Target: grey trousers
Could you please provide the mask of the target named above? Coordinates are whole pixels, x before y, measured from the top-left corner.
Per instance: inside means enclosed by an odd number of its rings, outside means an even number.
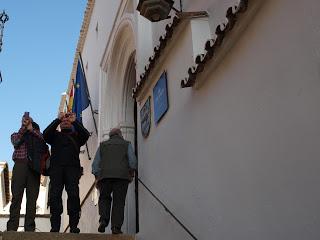
[[[26,190],[26,212],[24,226],[25,231],[35,231],[36,202],[38,197],[39,192],[40,178],[40,174],[30,170],[27,163],[15,163],[12,174],[12,178],[11,187],[12,197],[10,209],[10,217],[7,223],[7,231],[17,231],[19,226],[20,212],[23,195],[25,188]]]

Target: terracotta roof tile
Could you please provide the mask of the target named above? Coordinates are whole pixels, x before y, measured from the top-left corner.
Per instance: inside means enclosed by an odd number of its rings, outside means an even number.
[[[216,37],[214,39],[210,39],[206,42],[205,47],[205,53],[197,56],[195,60],[195,65],[188,69],[188,77],[181,81],[181,88],[191,87],[195,84],[198,74],[202,72],[209,60],[213,58],[217,49],[219,48],[227,35],[233,28],[237,22],[239,15],[247,10],[249,0],[241,0],[238,5],[228,8],[226,13],[227,23],[223,23],[217,26],[215,33]]]
[[[148,59],[148,64],[144,67],[145,72],[140,75],[140,81],[138,81],[133,91],[132,95],[135,99],[144,86],[147,80],[150,73],[154,67],[164,49],[166,48],[168,41],[172,38],[174,31],[174,30],[179,24],[181,20],[178,16],[174,16],[172,22],[166,25],[165,30],[165,34],[161,36],[160,36],[158,45],[154,47],[153,55]]]

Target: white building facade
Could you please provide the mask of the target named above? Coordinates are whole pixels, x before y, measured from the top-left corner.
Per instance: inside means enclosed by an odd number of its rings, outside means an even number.
[[[138,156],[138,165],[139,182],[130,184],[126,208],[126,218],[123,230],[127,233],[137,233],[137,239],[220,239],[267,240],[272,239],[311,240],[320,238],[319,192],[318,187],[319,179],[320,133],[318,125],[320,118],[318,107],[320,99],[319,45],[320,39],[319,20],[320,2],[316,0],[297,1],[287,0],[251,0],[247,1],[231,0],[182,0],[183,12],[204,11],[208,14],[174,17],[157,23],[152,23],[135,11],[139,0],[89,0],[76,52],[81,53],[94,113],[88,107],[83,113],[83,124],[92,134],[88,142],[88,150],[80,156],[85,175],[80,180],[82,215],[79,226],[82,232],[97,232],[98,222],[97,198],[89,157],[93,158],[99,142],[106,138],[111,127],[119,126],[123,130],[125,138],[133,142]],[[189,233],[165,210],[161,203],[179,220]],[[77,60],[77,53],[69,85],[74,78]],[[166,80],[160,82],[162,73],[166,73]],[[175,1],[175,8],[180,9],[180,1]],[[93,115],[97,125],[97,133],[94,126]]]

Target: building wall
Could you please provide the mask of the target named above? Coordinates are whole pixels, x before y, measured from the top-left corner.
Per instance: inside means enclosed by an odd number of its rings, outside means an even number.
[[[96,0],[93,11],[83,49],[81,53],[93,108],[99,114],[94,114],[95,119],[99,130],[98,134],[96,133],[92,114],[90,107],[83,112],[83,124],[92,134],[88,141],[88,151],[83,147],[86,153],[80,154],[81,164],[84,168],[84,174],[80,180],[80,198],[83,203],[82,210],[82,216],[79,225],[81,232],[97,232],[98,224],[98,210],[96,205],[97,195],[89,191],[95,180],[91,172],[91,166],[100,139],[106,139],[110,128],[119,124],[121,120],[117,114],[112,115],[113,110],[107,107],[110,106],[117,110],[121,107],[120,102],[114,101],[113,98],[108,98],[106,92],[112,92],[108,85],[110,84],[108,72],[108,66],[102,67],[104,61],[110,62],[110,58],[111,52],[110,47],[115,44],[114,36],[120,24],[117,17],[119,15],[125,18],[130,18],[133,11],[133,6],[124,4],[120,1],[112,1]],[[64,220],[63,229],[68,232],[68,218],[66,208],[66,195],[64,195]],[[117,96],[117,92],[113,91],[113,96]],[[88,219],[90,219],[90,224],[87,223]],[[88,152],[91,159],[88,159]],[[113,105],[108,101],[113,101]],[[106,232],[111,232],[109,228]],[[89,197],[85,199],[88,193]],[[117,55],[116,50],[114,55]],[[92,194],[95,195],[92,199]]]
[[[87,80],[92,105],[92,109],[98,113],[99,107],[99,90],[100,68],[100,62],[104,49],[102,43],[108,41],[109,34],[112,28],[113,23],[112,19],[115,17],[119,5],[119,1],[111,1],[107,3],[106,1],[95,1],[92,17],[90,21],[87,35],[83,49],[81,53],[82,57],[84,70]],[[84,168],[83,175],[80,180],[80,200],[83,202],[95,180],[93,175],[91,173],[91,164],[94,158],[96,149],[97,149],[98,139],[93,118],[94,118],[98,128],[99,124],[99,114],[92,114],[90,106],[83,113],[83,124],[91,134],[92,133],[87,143],[87,149],[85,145],[81,149],[85,151],[80,156],[81,165]],[[62,230],[67,231],[69,226],[69,222],[67,212],[67,196],[65,191],[63,196],[64,206]],[[99,225],[97,221],[95,225]],[[82,211],[86,211],[83,208]],[[103,17],[104,21],[101,20]]]
[[[151,188],[199,239],[318,239],[320,234],[317,225],[319,224],[318,203],[320,195],[317,189],[319,164],[316,160],[319,155],[319,133],[317,125],[320,116],[317,112],[317,103],[319,99],[319,56],[316,43],[320,37],[317,25],[316,14],[320,7],[318,1],[267,1],[234,47],[222,61],[218,68],[207,76],[206,83],[199,89],[180,89],[180,81],[187,73],[185,67],[190,65],[190,43],[184,34],[167,56],[162,68],[168,71],[169,111],[157,126],[153,123],[149,138],[143,139],[139,133],[139,171],[141,179]],[[140,193],[141,227],[141,239],[163,239],[162,232],[170,239],[186,239],[185,235],[177,230],[176,225],[168,215],[151,204],[152,199],[142,189]],[[225,8],[219,8],[214,11],[225,13]]]
[[[192,88],[180,89],[180,81],[187,76],[188,67],[193,66],[192,34],[187,23],[169,44],[151,79],[152,83],[146,94],[138,104],[138,114],[146,98],[152,95],[152,89],[164,69],[168,74],[169,110],[159,124],[155,125],[152,112],[152,124],[149,137],[145,139],[141,136],[140,122],[138,118],[138,137],[139,177],[193,233],[199,239],[318,239],[320,235],[318,205],[320,198],[318,187],[320,165],[318,161],[320,132],[317,124],[320,118],[317,104],[320,97],[318,44],[320,36],[318,24],[320,5],[316,0],[299,1],[281,0],[269,0],[264,3],[234,46],[221,61],[215,70],[210,62],[206,67],[207,74],[198,76],[205,83],[198,89]],[[126,1],[107,1],[97,0],[83,52],[84,65],[88,62],[87,76],[95,108],[99,108],[99,135],[89,142],[91,153],[112,126],[123,119],[121,113],[122,105],[117,96],[122,95],[123,79],[127,64],[112,60],[128,59],[130,51],[124,51],[124,45],[116,45],[134,33],[126,48],[136,48],[137,78],[141,74],[154,46],[158,44],[158,37],[164,33],[165,22],[157,24],[147,23],[137,12],[126,14]],[[164,210],[146,190],[143,186],[139,185],[139,203],[140,231],[137,239],[192,239]],[[210,34],[214,38],[214,28],[223,21],[227,8],[237,1],[202,1],[183,1],[186,10],[206,10],[210,13],[209,22]],[[97,210],[92,199],[88,198],[83,207],[82,219],[90,219],[90,224],[83,228],[87,232],[96,232],[96,226],[91,222],[97,220]],[[86,174],[81,181],[81,195],[85,195],[92,183],[91,162],[83,158]],[[85,125],[92,129],[91,113],[85,112]],[[121,36],[122,24],[127,20],[130,27]],[[99,34],[94,33],[98,18]]]
[[[98,0],[95,4],[87,36],[82,54],[82,57],[88,84],[93,110],[99,110],[99,91],[100,67],[100,61],[101,61],[105,45],[108,40],[111,29],[112,29],[113,23],[112,19],[114,19],[119,5],[119,1],[113,1],[109,2]],[[88,141],[89,155],[93,161],[98,142],[98,136],[95,129],[91,109],[89,106],[83,113],[83,121],[84,125],[92,134]],[[81,198],[83,200],[95,179],[91,173],[91,161],[88,159],[87,151],[85,154],[81,154],[81,163],[85,170],[84,175],[80,180],[81,188]],[[99,114],[93,114],[96,121],[97,127],[99,127]]]

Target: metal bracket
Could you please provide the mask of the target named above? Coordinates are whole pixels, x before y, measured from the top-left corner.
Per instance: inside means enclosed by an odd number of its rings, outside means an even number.
[[[177,12],[176,14],[179,18],[183,19],[200,18],[207,17],[210,15],[205,11],[197,11],[195,12]]]

